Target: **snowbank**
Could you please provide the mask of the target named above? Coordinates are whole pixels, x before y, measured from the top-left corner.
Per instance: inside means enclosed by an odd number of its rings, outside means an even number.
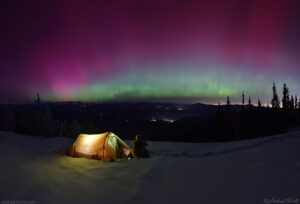
[[[63,155],[64,150],[71,145],[73,141],[67,138],[56,138],[32,137],[6,132],[0,132],[0,158],[1,164],[0,185],[0,201],[31,201],[39,203],[171,203],[264,203],[264,199],[277,199],[300,198],[300,131],[296,130],[287,134],[237,142],[217,143],[202,143],[198,144],[163,142],[150,142],[148,147],[153,156],[148,159],[123,160],[119,162],[107,162],[77,158],[73,158]]]

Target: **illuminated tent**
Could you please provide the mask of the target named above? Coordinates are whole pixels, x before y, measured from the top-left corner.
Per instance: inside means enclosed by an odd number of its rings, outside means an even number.
[[[80,134],[76,140],[67,152],[67,156],[68,155],[75,157],[81,157],[94,159],[98,159],[114,161],[120,159],[124,157],[128,157],[131,151],[130,147],[116,135],[111,132],[107,132],[100,134],[94,134],[90,135],[86,134]]]

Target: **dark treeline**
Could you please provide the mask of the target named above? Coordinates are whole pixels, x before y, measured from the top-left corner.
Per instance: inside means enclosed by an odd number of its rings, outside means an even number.
[[[136,134],[143,135],[147,140],[166,141],[191,141],[198,142],[208,138],[213,119],[213,115],[216,111],[216,106],[207,106],[200,104],[194,105],[186,111],[179,111],[172,106],[167,105],[163,108],[157,109],[157,105],[151,104],[97,104],[63,103],[33,103],[35,104],[13,105],[0,105],[0,130],[12,131],[24,134],[36,136],[61,136],[74,138],[81,133],[93,134],[111,131],[115,133],[124,139],[134,139]],[[159,114],[172,115],[173,112],[184,112],[184,118],[171,123],[158,119],[155,121],[148,120],[155,112],[159,112]],[[201,110],[202,115],[204,106],[207,113],[200,117],[196,110]],[[187,115],[193,115],[195,116],[185,117]]]
[[[0,126],[1,130],[9,131],[13,131],[25,134],[36,136],[72,136],[79,133],[81,131],[81,127],[76,120],[69,122],[62,120],[57,120],[53,118],[51,106],[47,105],[27,104],[25,105],[2,105],[0,111],[1,115],[0,122],[1,120]]]
[[[300,115],[299,102],[297,96],[290,96],[289,89],[285,83],[283,87],[283,96],[280,102],[275,83],[273,85],[273,97],[268,106],[263,106],[261,100],[257,99],[256,106],[253,105],[253,100],[250,96],[246,97],[244,93],[241,94],[241,99],[242,105],[232,105],[228,95],[225,105],[214,106],[201,104],[185,105],[179,109],[177,105],[168,104],[142,103],[96,104],[74,103],[42,103],[39,94],[36,100],[33,104],[15,105],[0,105],[0,130],[12,131],[24,134],[38,136],[62,136],[75,138],[81,133],[93,134],[110,131],[114,132],[124,139],[133,139],[136,134],[142,134],[146,140],[162,141],[207,142],[239,140],[264,136],[285,132],[288,128],[297,125],[300,119]],[[164,117],[169,117],[175,119],[172,122],[163,120]],[[152,120],[153,116],[157,117],[155,121]]]
[[[271,106],[263,107],[259,98],[257,101],[257,106],[253,106],[251,97],[249,95],[248,104],[245,104],[245,96],[243,92],[241,96],[242,106],[242,110],[238,112],[232,110],[229,97],[227,99],[226,107],[221,107],[220,104],[214,119],[213,128],[214,132],[213,134],[216,138],[217,141],[225,141],[238,140],[258,137],[280,133],[287,131],[288,128],[299,124],[300,114],[299,104],[297,96],[289,96],[289,90],[286,84],[283,85],[283,91],[282,104],[280,102],[275,83],[273,83],[273,96],[271,102]]]

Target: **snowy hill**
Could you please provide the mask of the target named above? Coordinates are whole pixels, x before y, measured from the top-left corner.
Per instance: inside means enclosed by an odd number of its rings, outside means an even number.
[[[1,164],[0,185],[0,201],[25,201],[41,203],[190,203],[266,203],[272,199],[289,199],[296,202],[300,197],[300,130],[295,129],[286,134],[237,142],[217,143],[196,143],[149,142],[148,148],[152,154],[152,158],[144,159],[123,160],[119,162],[107,162],[77,158],[73,158],[63,155],[64,151],[74,142],[67,138],[51,138],[26,136],[8,132],[0,132],[0,158]]]

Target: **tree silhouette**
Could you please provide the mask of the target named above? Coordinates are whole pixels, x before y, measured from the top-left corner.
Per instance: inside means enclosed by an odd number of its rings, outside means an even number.
[[[69,128],[69,130],[67,134],[69,137],[74,137],[80,134],[82,129],[81,125],[80,125],[76,119],[74,121],[70,123]]]
[[[248,104],[249,110],[252,106],[252,101],[251,96],[249,96],[248,100]]]
[[[0,117],[0,127],[2,130],[9,131],[14,131],[16,126],[16,120],[17,118],[12,108],[8,106],[5,106],[3,111],[1,112]]]
[[[226,106],[228,114],[230,111],[231,104],[229,96],[227,96]]]
[[[245,96],[243,91],[242,96],[242,110],[244,113],[245,106],[244,108],[245,102]]]
[[[42,114],[41,121],[41,122],[43,129],[45,132],[44,134],[48,135],[46,136],[51,136],[55,135],[54,121],[53,118],[51,109],[48,105],[45,110],[44,109]]]
[[[262,106],[260,99],[258,97],[258,101],[257,105],[258,103],[258,108],[261,108]]]
[[[296,108],[294,106],[294,98],[292,94],[290,104],[290,108],[292,109]]]
[[[283,88],[283,93],[282,104],[282,108],[285,109],[289,109],[290,104],[289,97],[289,90],[286,84],[287,83],[284,83]]]
[[[37,95],[37,102],[36,100],[38,106],[39,104],[40,106],[41,101],[39,93]]]
[[[273,82],[273,88],[272,86],[273,93],[273,97],[271,101],[272,108],[278,108],[280,107],[280,103],[277,93],[275,82]]]

